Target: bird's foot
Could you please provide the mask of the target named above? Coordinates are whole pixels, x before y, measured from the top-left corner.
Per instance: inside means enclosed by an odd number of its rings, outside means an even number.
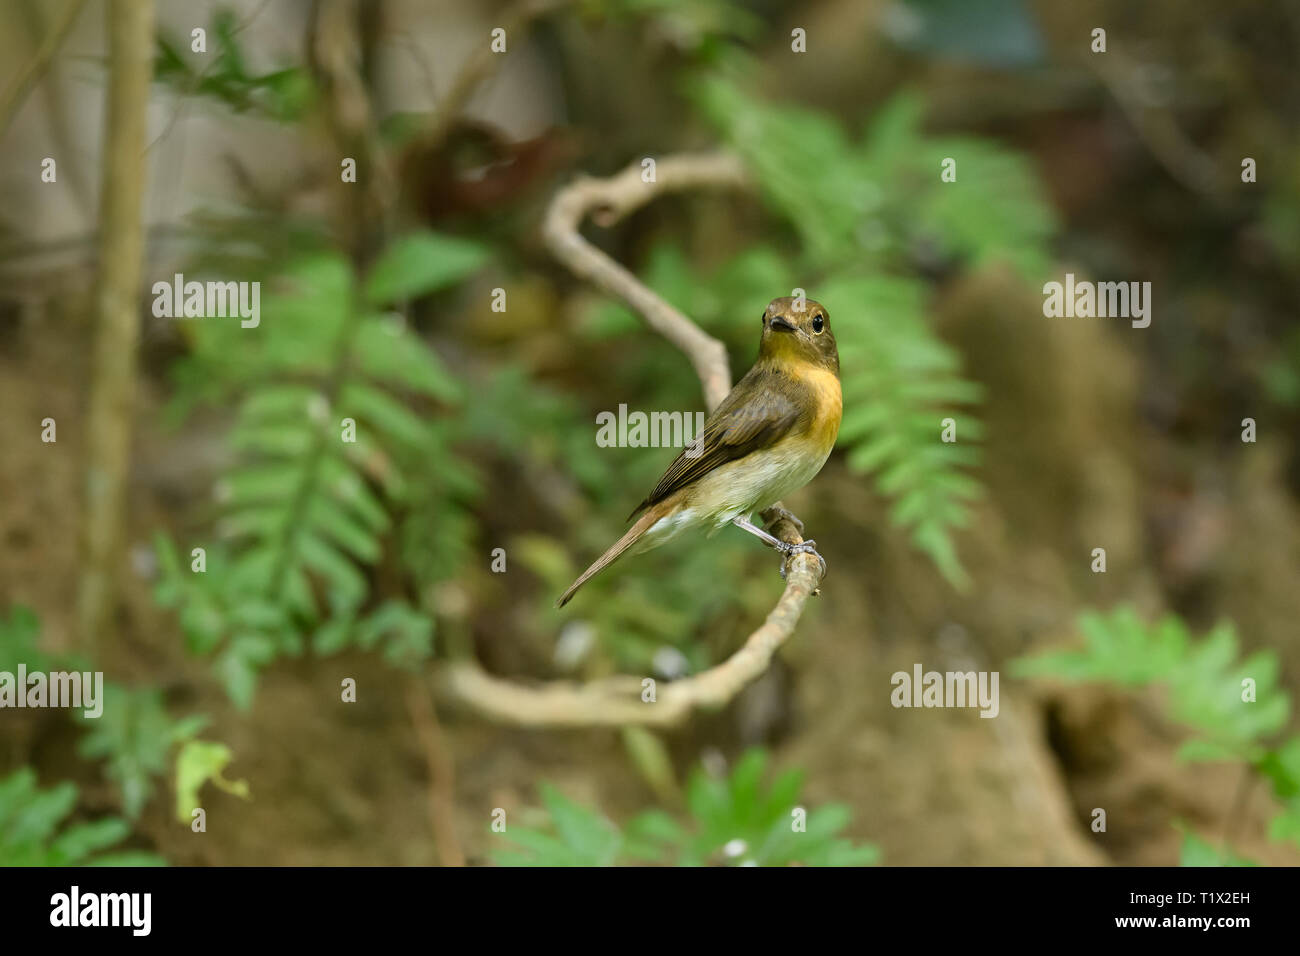
[[[779,549],[783,557],[779,570],[782,578],[786,579],[786,570],[789,562],[796,554],[810,554],[817,558],[820,565],[820,577],[824,577],[827,571],[827,564],[825,560],[816,550],[816,542],[810,539],[794,545],[782,541],[783,547]]]
[[[764,521],[768,528],[781,520],[788,520],[796,529],[801,537],[804,532],[804,527],[803,522],[799,519],[790,511],[782,507],[776,507],[771,510],[772,517],[770,521]]]

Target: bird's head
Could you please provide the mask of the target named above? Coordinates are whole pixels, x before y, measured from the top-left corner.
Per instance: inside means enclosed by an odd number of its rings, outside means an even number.
[[[760,344],[760,359],[778,362],[804,362],[839,374],[839,363],[837,346],[825,307],[812,299],[788,297],[781,297],[771,301],[762,315],[762,334]]]

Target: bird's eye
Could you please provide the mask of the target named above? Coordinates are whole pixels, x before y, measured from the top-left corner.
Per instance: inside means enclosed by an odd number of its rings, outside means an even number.
[[[812,327],[814,334],[820,334],[824,331],[825,325],[824,319],[822,315],[818,314],[813,317],[812,322]]]
[[[761,317],[761,324],[765,327],[767,323],[767,312],[765,311]]]

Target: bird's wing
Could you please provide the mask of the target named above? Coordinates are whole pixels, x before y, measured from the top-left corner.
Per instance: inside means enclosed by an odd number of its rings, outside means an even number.
[[[754,368],[724,400],[708,419],[701,434],[670,465],[655,487],[629,518],[699,479],[721,465],[772,446],[790,431],[800,417],[800,408],[793,399],[763,380],[770,374]],[[741,389],[747,384],[753,387]]]

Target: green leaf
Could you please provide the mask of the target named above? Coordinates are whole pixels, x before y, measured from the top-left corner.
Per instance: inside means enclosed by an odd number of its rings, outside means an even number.
[[[432,651],[433,619],[399,600],[388,600],[358,625],[356,633],[357,644],[364,649],[373,649],[381,640],[385,641],[383,652],[386,660],[396,666],[414,667],[429,657]]]
[[[23,605],[16,605],[11,608],[7,619],[0,617],[0,671],[15,673],[19,664],[23,664],[31,671],[50,671],[53,659],[39,648],[39,622],[33,611]]]
[[[249,786],[245,780],[227,780],[222,773],[234,757],[229,747],[220,743],[198,740],[189,740],[181,748],[176,759],[176,816],[178,821],[187,824],[191,821],[193,810],[201,805],[199,793],[204,784],[210,782],[219,789],[246,800],[250,798]]]
[[[76,805],[78,792],[74,784],[66,782],[47,790],[38,789],[35,772],[24,766],[0,781],[0,866],[125,865],[163,865],[162,859],[156,855],[135,851],[103,855],[95,855],[119,843],[129,835],[130,827],[115,816],[75,824],[58,833],[60,824],[72,813]]]
[[[77,787],[69,782],[64,782],[46,791],[39,792],[25,780],[20,791],[21,800],[6,822],[5,831],[6,842],[16,844],[43,843],[51,838],[64,818],[73,810],[77,800]],[[33,773],[29,779],[33,785],[35,778]]]
[[[865,134],[855,143],[835,119],[800,106],[775,105],[752,96],[747,89],[757,85],[743,69],[702,75],[688,85],[688,95],[738,152],[753,172],[768,206],[797,232],[811,263],[820,274],[846,270],[872,274],[888,264],[912,264],[918,249],[931,247],[941,257],[964,259],[973,267],[1000,260],[1009,261],[1029,281],[1038,282],[1050,258],[1049,242],[1057,227],[1053,211],[1027,159],[993,141],[971,137],[933,137],[922,131],[922,102],[917,95],[902,93],[877,109]],[[956,160],[957,180],[944,183],[939,174],[944,159]]]
[[[1265,753],[1258,762],[1257,768],[1273,785],[1274,791],[1280,799],[1287,800],[1300,794],[1300,737],[1291,737],[1280,746]]]
[[[612,863],[621,843],[621,837],[617,828],[598,814],[570,801],[554,788],[544,784],[541,788],[543,802],[549,812],[561,840],[579,856],[595,865],[608,865]]]
[[[1269,838],[1276,841],[1288,841],[1300,846],[1300,797],[1293,797],[1286,803],[1284,811],[1273,818],[1269,825]]]
[[[169,754],[173,746],[197,732],[207,720],[202,717],[191,717],[181,721],[173,721],[164,707],[162,691],[152,688],[128,689],[112,683],[104,684],[102,714],[99,718],[80,717],[86,731],[78,746],[78,752],[84,757],[105,760],[105,776],[118,787],[125,814],[132,819],[137,818],[154,792],[154,779],[165,773]]]
[[[1221,851],[1198,836],[1188,828],[1179,826],[1183,833],[1183,840],[1180,852],[1180,867],[1230,867],[1257,866],[1258,864],[1235,854],[1230,850]]]
[[[498,865],[608,865],[619,862],[661,862],[668,860],[685,866],[713,863],[779,865],[794,863],[833,866],[868,865],[879,861],[879,851],[873,846],[858,846],[835,836],[848,825],[849,810],[833,803],[810,812],[805,829],[796,832],[792,812],[802,774],[794,770],[782,775],[772,789],[765,791],[761,781],[768,757],[760,749],[745,753],[728,779],[720,780],[700,771],[693,774],[686,795],[692,819],[686,827],[662,811],[647,811],[632,819],[623,831],[598,813],[569,799],[547,784],[541,788],[552,834],[541,829],[512,827],[505,838],[520,849],[493,852]]]
[[[541,791],[555,835],[535,829],[515,826],[506,831],[504,838],[524,851],[500,851],[492,854],[499,865],[600,866],[612,865],[624,841],[618,828],[595,812],[571,801],[549,785],[543,783]]]
[[[346,648],[351,639],[355,621],[350,615],[342,614],[327,621],[320,626],[313,637],[313,651],[322,656],[328,656],[339,652]]]
[[[462,396],[462,391],[455,379],[435,352],[407,328],[399,316],[384,315],[369,318],[358,330],[354,345],[358,364],[368,377],[391,386],[395,384],[446,402],[458,402]]]
[[[379,305],[413,298],[445,288],[465,278],[480,268],[488,257],[487,249],[476,242],[429,232],[419,232],[401,238],[389,246],[372,267],[365,286],[367,301]]]
[[[330,589],[329,600],[332,607],[337,610],[357,608],[363,601],[368,589],[365,578],[355,565],[334,546],[313,533],[304,532],[297,535],[298,551],[306,567],[319,574]]]
[[[275,657],[275,645],[267,636],[250,634],[234,638],[225,651],[219,656],[214,665],[214,671],[221,680],[229,696],[239,709],[246,710],[251,707],[260,669]]]
[[[117,818],[107,818],[100,821],[73,826],[64,831],[51,845],[52,852],[70,863],[78,863],[97,851],[116,845],[129,835],[130,829],[126,822]]]
[[[349,513],[324,497],[315,497],[308,507],[305,524],[324,539],[337,545],[358,561],[365,564],[372,564],[378,561],[382,552],[381,542],[373,532]]]

